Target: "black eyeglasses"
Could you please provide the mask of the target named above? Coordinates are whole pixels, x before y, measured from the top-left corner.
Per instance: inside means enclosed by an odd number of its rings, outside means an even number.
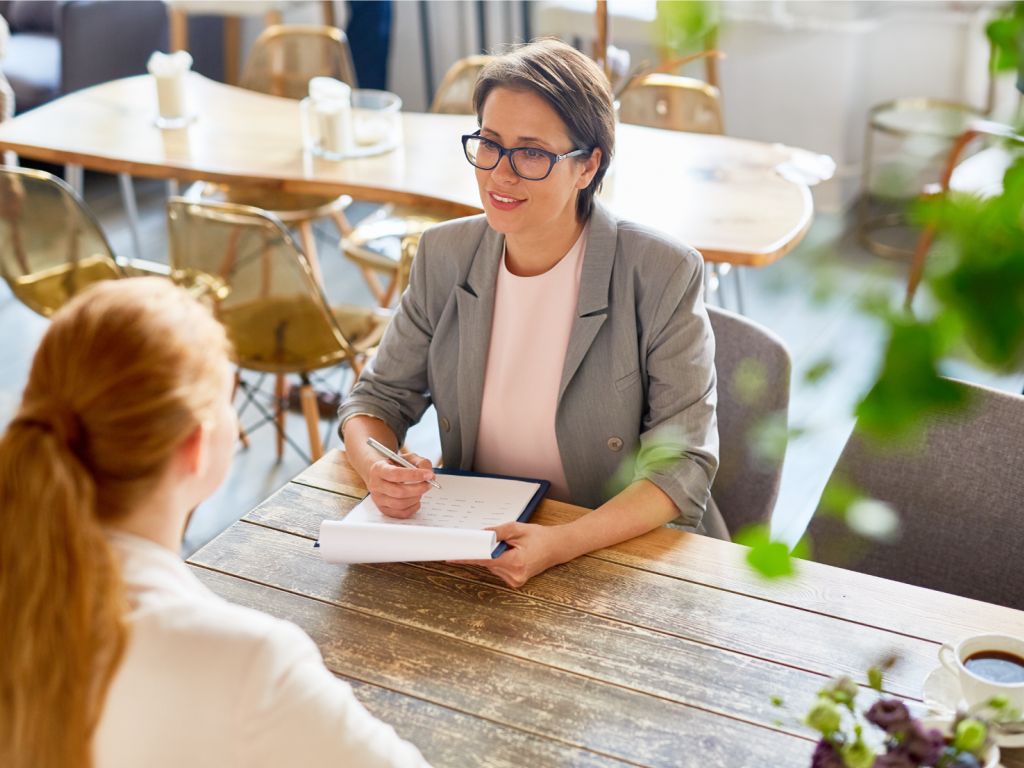
[[[474,166],[483,170],[493,170],[504,156],[508,156],[512,170],[520,177],[526,180],[537,181],[545,179],[550,174],[556,163],[571,157],[589,155],[592,150],[586,149],[577,149],[564,154],[557,154],[533,147],[523,147],[507,148],[496,142],[480,136],[478,132],[461,136],[466,159]]]

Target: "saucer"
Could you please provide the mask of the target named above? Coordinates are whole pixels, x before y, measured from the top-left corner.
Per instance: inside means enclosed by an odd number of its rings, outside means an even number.
[[[923,701],[930,711],[941,717],[952,717],[958,709],[966,709],[966,702],[962,699],[960,686],[955,674],[940,665],[929,673],[923,684],[922,693]],[[1024,747],[1024,734],[996,735],[995,742],[1002,748],[1012,749]]]

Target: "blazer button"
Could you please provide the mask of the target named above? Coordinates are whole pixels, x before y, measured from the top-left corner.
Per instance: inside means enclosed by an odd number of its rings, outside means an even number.
[[[610,450],[614,452],[617,452],[621,450],[623,446],[623,442],[621,438],[617,437],[612,437],[607,440],[607,445]]]
[[[447,418],[442,417],[440,420],[440,426],[442,430],[447,434],[450,430],[450,424]]]

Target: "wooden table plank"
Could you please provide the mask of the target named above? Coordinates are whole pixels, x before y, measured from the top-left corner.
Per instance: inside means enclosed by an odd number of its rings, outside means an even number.
[[[745,561],[746,549],[730,543],[661,527],[643,536],[595,553],[595,557],[677,578],[855,622],[868,626],[940,643],[977,633],[998,632],[1024,637],[1024,612],[983,602],[882,579],[818,563],[799,561],[797,574],[792,578],[769,580],[758,577]],[[342,451],[334,450],[296,477],[294,482],[344,494],[361,496],[366,493],[360,477],[351,469]],[[570,521],[585,512],[580,508],[557,502],[543,502],[534,520],[543,524],[558,524]]]
[[[673,589],[673,600],[665,601],[666,577],[596,558],[584,557],[537,576],[519,591],[537,598],[620,621],[627,622],[828,676],[846,674],[865,684],[868,667],[891,655],[900,661],[886,677],[886,690],[903,697],[920,699],[923,680],[937,664],[938,644],[892,633],[690,582],[685,589]],[[314,539],[324,517],[340,519],[356,504],[356,500],[292,482],[243,518],[272,528]],[[430,565],[425,567],[505,588],[484,570],[460,566]],[[581,596],[579,584],[587,584],[585,596]]]
[[[645,765],[678,766],[681,745],[697,746],[704,766],[767,765],[778,759],[794,765],[807,760],[812,748],[808,741],[547,667],[458,641],[442,643],[431,633],[194,566],[194,571],[212,590],[235,603],[262,610],[300,625],[317,643],[329,668],[337,674],[476,717],[500,727],[521,729],[525,740],[540,737],[559,744],[568,756],[574,748]],[[383,719],[398,723],[391,705],[379,714]],[[435,734],[421,745],[433,747],[438,738]],[[542,765],[524,760],[523,765]]]
[[[778,714],[770,705],[771,697],[782,694],[797,711],[803,711],[813,700],[825,677],[568,608],[545,603],[520,593],[424,570],[404,563],[375,566],[336,566],[324,562],[308,540],[247,523],[238,523],[194,555],[192,563],[394,621],[599,680],[645,692],[766,727],[775,727]],[[788,723],[782,728],[789,733],[807,734],[807,730]],[[688,589],[686,582],[672,582],[673,588]]]

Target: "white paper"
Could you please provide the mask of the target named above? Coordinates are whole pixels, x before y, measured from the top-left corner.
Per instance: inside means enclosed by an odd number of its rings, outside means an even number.
[[[320,549],[325,561],[336,563],[351,563],[480,559],[489,558],[497,544],[494,532],[482,529],[517,520],[540,486],[536,483],[513,480],[439,474],[436,479],[443,488],[431,490],[423,496],[420,509],[412,518],[400,519],[384,516],[369,495],[341,521],[324,520],[320,533]]]

